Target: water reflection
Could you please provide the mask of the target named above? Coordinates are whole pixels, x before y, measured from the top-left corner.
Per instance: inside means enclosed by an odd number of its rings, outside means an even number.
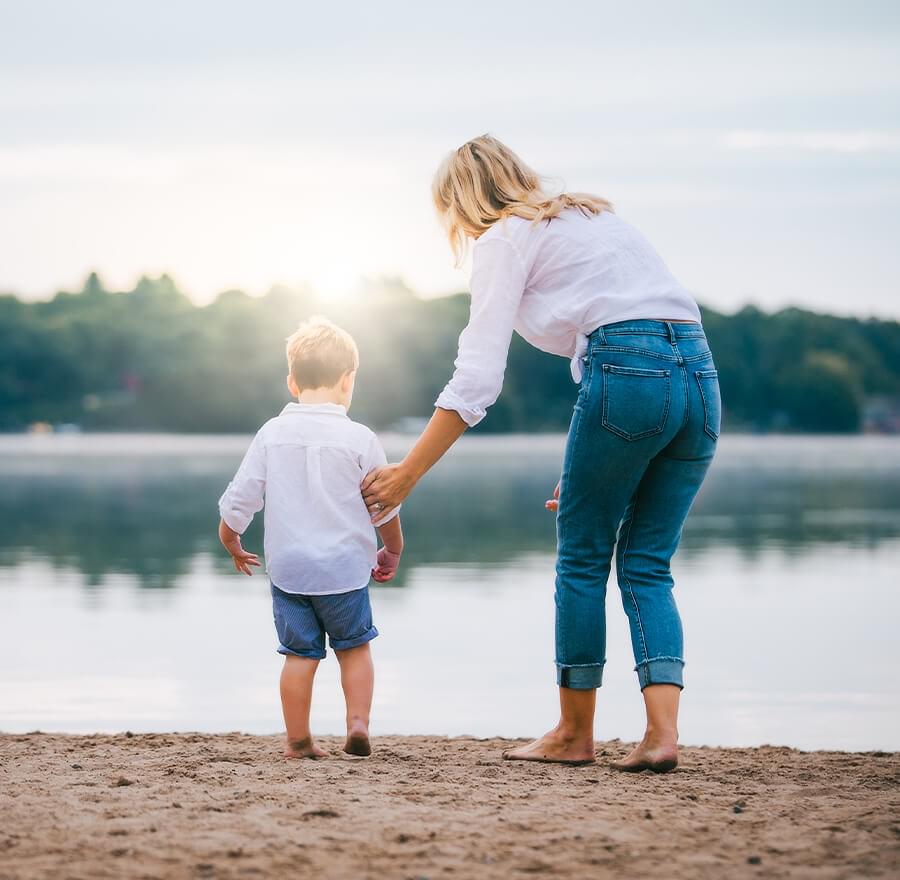
[[[216,501],[242,454],[245,438],[74,438],[2,438],[0,447],[0,565],[9,567],[34,559],[82,572],[85,585],[93,588],[115,573],[133,575],[146,588],[171,588],[189,571],[193,557],[209,553],[222,573],[231,567],[216,541]],[[696,503],[681,546],[686,559],[724,545],[751,559],[772,548],[792,556],[822,544],[872,547],[900,535],[900,443],[881,438],[728,438]],[[395,586],[402,587],[416,567],[448,563],[506,564],[524,554],[555,551],[554,519],[542,507],[558,476],[562,437],[475,437],[467,439],[421,483],[404,508],[404,525],[409,542],[404,565]],[[261,522],[252,525],[245,544],[262,547]],[[391,457],[402,455],[404,438],[386,438]]]
[[[216,539],[216,501],[245,449],[246,437],[0,437],[0,730],[279,730],[278,667],[266,580],[237,577]],[[697,502],[674,567],[687,636],[687,683],[680,726],[685,742],[739,745],[773,742],[809,748],[897,748],[900,744],[900,700],[895,681],[900,596],[894,587],[900,560],[900,442],[876,438],[765,438],[727,437]],[[469,437],[423,481],[403,510],[408,549],[396,584],[372,590],[376,619],[383,636],[375,642],[377,674],[375,732],[526,736],[541,732],[557,709],[552,654],[554,519],[542,507],[558,475],[564,438],[549,437]],[[597,735],[637,738],[642,721],[627,627],[613,586],[610,598],[608,655]],[[340,732],[343,714],[335,662],[325,662],[319,672],[313,722],[320,733]],[[386,438],[390,458],[401,456],[408,438]],[[246,539],[250,547],[262,548],[259,522]],[[203,657],[215,653],[215,677]]]

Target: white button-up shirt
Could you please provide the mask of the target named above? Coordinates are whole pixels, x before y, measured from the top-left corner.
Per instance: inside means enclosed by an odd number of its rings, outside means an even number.
[[[235,476],[219,501],[220,516],[233,531],[243,534],[256,512],[264,508],[264,551],[267,574],[278,588],[289,593],[319,595],[347,592],[367,586],[376,558],[377,543],[375,530],[359,489],[367,472],[386,463],[385,451],[371,429],[350,419],[343,406],[330,403],[322,404],[288,403],[279,415],[265,423],[255,436]],[[382,525],[399,512],[393,511],[377,524]]]
[[[644,235],[610,211],[587,217],[576,209],[567,209],[553,220],[535,225],[529,220],[513,216],[495,223],[473,245],[470,321],[460,337],[454,375],[435,403],[440,408],[456,410],[468,425],[476,425],[500,394],[513,330],[540,350],[570,358],[573,380],[579,383],[588,335],[602,325],[628,320],[651,319],[700,321],[700,311],[694,299],[674,277]]]

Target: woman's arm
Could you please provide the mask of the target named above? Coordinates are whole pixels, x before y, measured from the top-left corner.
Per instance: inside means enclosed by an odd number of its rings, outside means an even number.
[[[378,468],[367,475],[362,484],[363,497],[373,520],[380,520],[404,500],[421,477],[434,465],[465,431],[468,426],[456,411],[437,408],[425,429],[413,447],[400,463]]]
[[[401,463],[373,470],[362,483],[363,496],[373,520],[383,517],[403,501],[421,477],[432,467],[466,430],[484,418],[487,408],[495,402],[501,390],[513,328],[525,287],[526,269],[513,243],[501,238],[478,242],[474,248],[469,322],[460,336],[458,353],[452,378],[437,399],[435,412],[421,436]]]

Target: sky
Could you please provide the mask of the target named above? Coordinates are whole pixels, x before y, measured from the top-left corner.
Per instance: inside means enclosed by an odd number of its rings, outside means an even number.
[[[235,286],[259,295],[273,285],[312,285],[323,296],[341,296],[365,278],[398,277],[425,297],[466,289],[467,267],[456,268],[430,199],[430,178],[443,155],[471,137],[489,130],[559,187],[601,193],[648,236],[680,280],[704,304],[729,312],[751,302],[768,310],[793,305],[835,313],[900,318],[900,3],[862,0],[619,2],[369,2],[365,3],[100,0],[61,2],[0,0],[0,289],[34,300],[79,285],[95,269],[109,288],[129,288],[141,274],[169,273],[199,303]]]

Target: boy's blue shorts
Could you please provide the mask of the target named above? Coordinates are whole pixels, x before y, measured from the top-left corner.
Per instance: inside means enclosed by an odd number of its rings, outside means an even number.
[[[371,641],[379,634],[373,625],[368,586],[345,593],[326,595],[302,595],[283,592],[272,583],[274,623],[280,644],[277,651],[282,654],[317,659],[325,658],[325,637],[327,633],[331,650],[339,651],[357,647]]]

